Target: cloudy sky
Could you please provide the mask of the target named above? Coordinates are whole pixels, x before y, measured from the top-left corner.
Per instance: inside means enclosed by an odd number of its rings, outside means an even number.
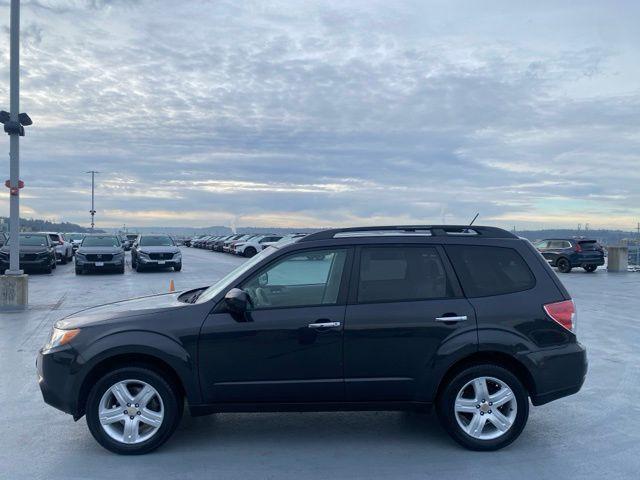
[[[467,222],[479,210],[481,223],[521,228],[584,225],[632,229],[640,218],[640,1],[547,2],[403,1],[245,1],[22,0],[22,108],[35,122],[21,142],[24,216],[89,223],[91,169],[98,170],[97,226],[142,225],[337,226],[358,224]],[[0,106],[8,107],[9,0],[0,0]],[[8,194],[0,196],[0,215],[8,215]],[[1,135],[0,151],[9,152],[8,136]],[[0,169],[8,179],[8,161],[1,162]]]

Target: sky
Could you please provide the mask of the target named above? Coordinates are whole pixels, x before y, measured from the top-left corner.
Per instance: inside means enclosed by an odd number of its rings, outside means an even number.
[[[21,107],[35,121],[21,140],[22,216],[89,224],[90,170],[96,170],[96,226],[203,226],[320,227],[356,225],[466,223],[479,211],[479,223],[520,229],[570,227],[634,229],[640,218],[640,2],[630,1],[325,1],[280,1],[22,0]],[[0,0],[0,108],[9,109],[9,0]],[[0,174],[9,177],[8,135],[0,135],[0,151],[8,152],[0,164]],[[0,195],[0,216],[8,215],[8,193]]]

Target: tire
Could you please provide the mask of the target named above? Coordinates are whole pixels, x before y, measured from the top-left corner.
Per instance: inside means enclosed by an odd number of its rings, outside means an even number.
[[[43,269],[44,273],[47,274],[51,274],[53,270],[53,269],[50,263],[48,266]]]
[[[180,272],[182,268],[182,264],[181,263],[173,267],[173,270],[177,272]]]
[[[131,265],[132,269],[136,269],[137,267],[137,263],[134,256],[132,255],[131,261]]]
[[[589,264],[591,265],[586,265],[583,267],[586,272],[588,273],[592,273],[593,272],[597,269],[597,265],[593,265]]]
[[[567,273],[571,272],[572,268],[570,263],[568,259],[561,257],[563,258],[559,258],[556,262],[556,266],[559,272],[563,273]]]
[[[139,366],[127,366],[107,373],[99,379],[89,393],[86,404],[86,421],[91,434],[101,446],[115,453],[126,455],[138,455],[153,451],[169,439],[180,422],[183,410],[183,398],[178,393],[178,389],[159,372]],[[106,428],[101,424],[100,413],[101,404],[104,412],[110,410],[107,405],[111,405],[113,409],[128,411],[117,416],[123,420],[109,424]],[[126,436],[124,429],[126,424],[137,427],[135,435],[143,436],[135,443],[125,443],[121,440]],[[141,406],[145,399],[139,404],[135,403],[135,395],[147,386],[151,386],[147,408]],[[121,400],[117,400],[111,389],[118,384],[127,390],[116,389]],[[143,422],[145,417],[157,422],[157,427]],[[138,422],[134,424],[128,423],[132,415]],[[129,408],[134,408],[137,414],[129,415]],[[127,408],[126,399],[131,406]],[[119,441],[116,437],[121,437]]]
[[[529,412],[529,403],[527,391],[517,377],[508,370],[494,364],[481,364],[468,367],[455,375],[444,387],[437,399],[438,416],[444,428],[455,441],[470,450],[487,451],[497,450],[511,444],[521,433],[527,421]],[[504,392],[503,395],[512,394],[498,401],[509,399],[497,408],[489,401],[500,392]],[[483,379],[486,389],[484,394],[477,394],[473,381]],[[481,431],[472,435],[467,431],[477,422],[484,422]],[[457,402],[463,409],[470,409],[469,413],[456,411]],[[495,426],[505,420],[502,426],[507,429],[503,432]],[[501,381],[502,387],[497,389],[500,384],[496,383]],[[486,395],[490,398],[478,398]],[[502,415],[497,416],[496,412]]]
[[[77,275],[81,275],[83,273],[83,269],[77,266],[75,268],[75,274]]]
[[[119,274],[124,274],[125,272],[125,266],[123,265],[118,271]]]
[[[256,255],[257,252],[255,248],[251,247],[247,247],[244,252],[244,256],[248,258],[250,258]]]
[[[135,270],[138,272],[142,272],[143,270],[143,268],[141,264],[137,263],[136,264]]]
[[[57,263],[55,260],[51,265],[51,269],[54,270],[57,268]]]
[[[64,265],[67,264],[68,260],[66,255],[62,256],[60,258],[61,265],[62,264]]]

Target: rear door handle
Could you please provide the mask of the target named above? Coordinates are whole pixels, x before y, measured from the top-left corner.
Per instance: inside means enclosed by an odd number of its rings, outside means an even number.
[[[463,316],[450,316],[436,317],[435,320],[439,322],[459,322],[468,320],[466,315],[461,315]]]
[[[341,322],[325,322],[323,323],[312,323],[308,325],[308,328],[316,329],[323,328],[339,327],[341,324]]]

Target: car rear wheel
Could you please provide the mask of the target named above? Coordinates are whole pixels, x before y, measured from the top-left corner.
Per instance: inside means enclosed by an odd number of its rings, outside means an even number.
[[[177,388],[161,374],[143,367],[126,367],[108,373],[98,380],[90,392],[86,403],[86,419],[89,430],[94,437],[104,448],[119,454],[131,455],[148,453],[163,444],[174,432],[181,418],[183,407],[182,397],[177,393]]]
[[[561,258],[557,260],[556,265],[558,269],[559,272],[564,273],[569,273],[572,269],[571,265],[568,259],[564,258]]]
[[[444,427],[454,440],[470,450],[487,451],[500,449],[512,443],[521,433],[528,418],[529,407],[527,391],[517,377],[507,370],[496,365],[487,364],[468,367],[456,375],[443,389],[437,400],[438,416]]]
[[[597,268],[597,265],[586,265],[583,267],[586,272],[590,273],[594,272]]]
[[[61,255],[60,260],[63,265],[67,264],[68,260],[67,255],[66,257],[66,253],[65,255]]]

